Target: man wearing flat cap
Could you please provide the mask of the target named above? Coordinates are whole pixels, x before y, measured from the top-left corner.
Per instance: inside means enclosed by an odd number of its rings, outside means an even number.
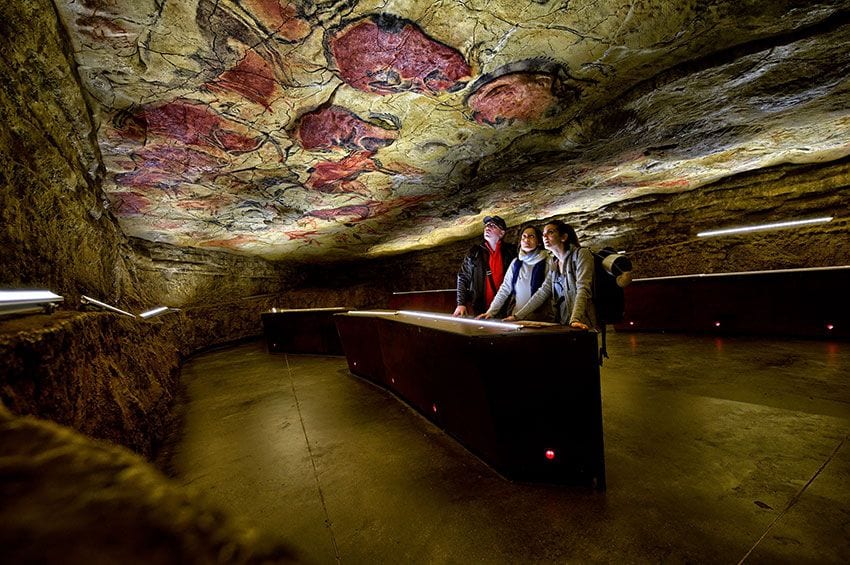
[[[470,316],[486,312],[504,279],[505,272],[516,255],[515,246],[502,241],[507,229],[506,223],[500,216],[486,216],[483,221],[484,225],[484,241],[473,245],[464,259],[457,277],[457,307],[452,316]]]

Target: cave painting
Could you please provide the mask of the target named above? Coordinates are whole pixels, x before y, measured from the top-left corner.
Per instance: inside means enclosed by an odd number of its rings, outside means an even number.
[[[479,78],[472,86],[467,102],[472,111],[473,119],[480,124],[496,125],[518,121],[530,122],[555,113],[560,109],[561,105],[574,95],[572,91],[564,87],[562,79],[563,72],[561,68],[544,59],[514,62]]]
[[[374,157],[374,152],[364,151],[358,151],[350,154],[339,161],[322,161],[309,169],[310,175],[304,186],[322,193],[347,193],[375,197],[375,192],[357,179],[361,174],[371,172],[379,172],[390,176],[398,174],[409,178],[422,177],[423,171],[407,164],[394,162],[384,165]]]
[[[264,59],[272,60],[281,67],[282,58],[275,48],[275,44],[292,44],[304,39],[310,34],[310,25],[298,9],[297,3],[284,0],[242,0],[238,2],[223,2],[219,0],[199,0],[195,18],[199,29],[205,35],[221,61],[228,61],[232,53],[232,43],[253,47],[264,52]]]
[[[129,171],[115,174],[114,179],[117,185],[129,188],[160,188],[165,189],[178,187],[186,183],[200,182],[206,174],[215,174],[225,168],[225,162],[207,153],[193,148],[170,145],[150,145],[133,152],[132,159],[125,164]]]
[[[176,100],[162,105],[143,108],[116,116],[109,134],[113,139],[131,147],[126,158],[116,161],[119,170],[114,171],[113,181],[124,190],[177,189],[188,185],[209,183],[227,170],[232,157],[255,152],[264,142],[266,138],[244,125],[220,116],[208,107],[185,100]],[[154,198],[154,194],[146,194],[150,198]]]
[[[354,181],[360,174],[377,170],[377,165],[372,158],[373,153],[368,151],[362,151],[351,154],[339,161],[323,161],[316,164],[310,171],[310,175],[305,186],[318,191],[328,193],[341,192],[364,193],[365,187]]]
[[[361,241],[362,237],[381,233],[363,222],[431,200],[428,194],[398,196],[393,190],[397,178],[419,183],[426,171],[403,159],[405,153],[392,153],[385,166],[378,155],[399,141],[404,120],[386,109],[361,115],[330,98],[300,110],[287,99],[288,89],[299,86],[295,77],[296,60],[282,55],[279,45],[295,45],[310,35],[304,16],[290,1],[252,0],[236,4],[200,1],[196,18],[215,55],[203,82],[171,99],[138,106],[116,113],[105,134],[116,149],[111,168],[116,187],[110,195],[116,215],[138,222],[186,222],[177,239],[200,246],[242,251],[279,236],[315,247],[329,234],[336,243]],[[323,36],[325,55],[340,80],[369,97],[405,92],[433,96],[465,89],[472,70],[458,50],[428,36],[416,23],[394,15],[368,15],[338,24]],[[465,99],[476,122],[493,126],[515,120],[533,120],[558,107],[559,76],[544,64],[523,61],[479,78]],[[263,218],[245,217],[245,202]],[[295,218],[297,229],[286,225]]]
[[[421,202],[427,198],[420,196],[413,196],[409,197],[403,197],[387,201],[369,200],[360,204],[344,206],[330,209],[315,210],[307,213],[307,216],[341,223],[352,224],[379,217],[394,211],[398,211]]]
[[[113,191],[109,194],[112,207],[116,214],[126,217],[140,216],[146,213],[150,208],[151,204],[151,200],[144,195],[129,191]]]
[[[520,221],[534,217],[591,212],[623,198],[694,189],[728,175],[779,162],[816,162],[848,154],[846,102],[843,98],[828,99],[846,80],[847,32],[834,6],[810,12],[804,38],[790,8],[769,14],[744,8],[694,14],[691,8],[660,13],[674,4],[601,2],[589,11],[568,2],[468,3],[265,0],[198,0],[194,2],[139,2],[128,0],[55,2],[91,109],[104,169],[104,190],[125,234],[147,240],[281,258],[372,256],[431,246],[480,233],[481,209]],[[763,48],[767,36],[782,38],[782,49]],[[734,58],[714,60],[710,54],[734,48]],[[800,60],[821,71],[813,74]]]
[[[310,31],[309,25],[301,15],[295,2],[291,2],[279,0],[242,0],[236,5],[241,7],[255,17],[255,22],[260,22],[257,26],[259,33],[271,34],[290,41],[304,38]],[[216,2],[217,7],[220,2]]]
[[[410,179],[423,176],[423,170],[395,158],[384,168],[376,154],[398,140],[402,121],[391,113],[370,114],[365,118],[330,100],[300,114],[284,97],[292,79],[293,63],[281,54],[276,45],[294,43],[307,37],[309,29],[294,4],[272,0],[254,0],[237,4],[219,4],[201,0],[196,18],[217,57],[209,62],[217,74],[172,99],[136,106],[116,113],[104,133],[115,150],[109,166],[115,186],[109,195],[118,218],[132,218],[135,226],[156,222],[186,220],[186,224],[175,239],[181,242],[240,251],[277,234],[312,245],[329,233],[316,222],[347,227],[427,200],[426,196],[393,197],[391,177],[398,175]],[[362,84],[370,96],[404,90],[431,94],[463,88],[470,69],[458,52],[426,36],[414,23],[391,16],[373,16],[339,27],[331,42],[343,80],[355,80],[360,62],[381,68]],[[262,211],[263,221],[246,221],[240,207],[247,197],[259,200],[253,208]],[[278,229],[300,211],[300,220],[317,229]],[[335,228],[334,242],[361,240],[357,234],[346,235]],[[362,59],[353,45],[368,41],[369,55]],[[364,224],[357,228],[365,233],[380,233]]]
[[[269,110],[273,96],[280,93],[274,74],[273,67],[253,50],[248,50],[236,67],[226,71],[214,80],[206,84],[206,88],[214,92],[231,91]]]
[[[302,116],[296,129],[296,135],[303,147],[308,150],[343,148],[341,149],[376,151],[380,148],[392,144],[398,136],[397,132],[371,124],[361,119],[349,110],[336,106],[328,106]]]
[[[224,117],[212,111],[209,107],[184,100],[176,100],[163,105],[144,108],[119,122],[126,138],[143,141],[149,136],[163,137],[189,145],[219,150],[236,155],[256,150],[264,140],[262,136],[253,131],[249,127]]]
[[[470,73],[470,67],[458,51],[429,37],[413,22],[390,15],[382,14],[348,24],[326,41],[331,58],[339,70],[340,77],[349,85],[359,90],[383,95],[407,91],[436,94],[444,91],[453,92],[463,88]]]

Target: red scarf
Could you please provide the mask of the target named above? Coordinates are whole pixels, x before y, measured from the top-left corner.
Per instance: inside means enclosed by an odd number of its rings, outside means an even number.
[[[490,252],[489,257],[489,268],[491,276],[485,278],[485,296],[486,306],[488,309],[504,279],[504,270],[501,249],[501,239],[496,245],[495,249],[490,249],[489,243],[484,242]]]

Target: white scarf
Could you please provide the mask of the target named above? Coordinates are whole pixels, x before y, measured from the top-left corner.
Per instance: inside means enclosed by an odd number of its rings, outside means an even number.
[[[518,259],[523,262],[531,266],[536,264],[542,261],[547,259],[549,253],[542,248],[538,248],[530,252],[526,252],[520,248],[518,255]]]

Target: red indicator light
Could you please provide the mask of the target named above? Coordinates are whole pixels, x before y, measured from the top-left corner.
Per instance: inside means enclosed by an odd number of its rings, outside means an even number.
[[[554,460],[555,456],[555,451],[550,449],[545,451],[545,455],[546,459],[550,460]]]
[[[437,413],[437,408],[436,404],[432,404],[432,411],[435,413]]]
[[[832,324],[827,324],[826,328],[827,328],[828,331],[832,331],[834,329],[834,325]]]
[[[633,326],[635,324],[634,321],[630,321],[629,324],[631,326]]]
[[[719,321],[716,321],[714,324],[715,327],[720,327],[720,325],[721,325]]]
[[[393,378],[391,378],[391,383],[394,384],[395,384],[395,379]]]

